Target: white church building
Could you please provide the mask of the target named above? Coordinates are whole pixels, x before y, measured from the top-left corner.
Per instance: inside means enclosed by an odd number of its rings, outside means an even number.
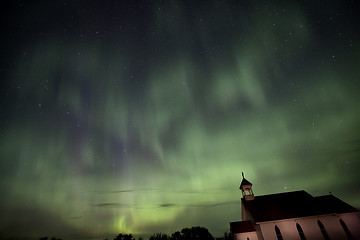
[[[304,191],[289,192],[259,196],[254,196],[251,183],[245,179],[243,174],[243,178],[240,187],[243,196],[241,200],[242,216],[242,221],[234,222],[230,222],[230,229],[236,240],[315,240],[320,239],[324,240],[360,239],[360,211],[339,199],[331,194],[322,196],[315,197]]]

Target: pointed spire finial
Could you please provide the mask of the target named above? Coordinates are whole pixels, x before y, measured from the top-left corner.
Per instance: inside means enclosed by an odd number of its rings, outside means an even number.
[[[242,176],[244,180],[244,173],[242,171]]]

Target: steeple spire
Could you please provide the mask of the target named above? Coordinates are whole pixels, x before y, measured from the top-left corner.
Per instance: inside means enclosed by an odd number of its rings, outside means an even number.
[[[241,183],[239,189],[241,189],[243,197],[246,200],[252,200],[254,199],[254,195],[252,189],[252,183],[245,179],[244,174],[242,171],[242,176],[243,178]]]

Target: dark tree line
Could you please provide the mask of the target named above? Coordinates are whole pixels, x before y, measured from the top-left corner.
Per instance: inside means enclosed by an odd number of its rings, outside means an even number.
[[[149,240],[215,240],[215,239],[207,229],[203,227],[192,227],[190,228],[184,228],[180,231],[175,232],[170,235],[162,233],[156,233],[150,236]],[[130,234],[119,234],[113,239],[116,240],[135,240],[135,238]],[[225,240],[233,240],[234,238],[232,234],[227,232],[225,232],[223,237],[218,239]],[[140,240],[144,240],[141,238],[137,239]]]
[[[207,229],[203,227],[193,227],[189,228],[183,228],[181,231],[177,231],[169,235],[168,234],[160,233],[156,233],[150,236],[148,240],[214,240],[215,239]],[[115,240],[137,240],[131,235],[133,234],[123,234],[119,233],[114,239]],[[216,240],[231,240],[235,240],[234,239],[233,235],[229,232],[225,232],[222,238],[217,238]],[[53,237],[49,240],[61,240],[61,238],[57,238]],[[49,238],[47,237],[43,237],[38,240],[48,240]],[[144,239],[140,237],[138,240],[142,240]]]
[[[135,240],[135,238],[130,234],[119,234],[113,239],[116,240]]]
[[[57,238],[53,237],[49,240],[61,240],[61,238]],[[43,237],[38,240],[47,240],[50,238],[46,237]]]

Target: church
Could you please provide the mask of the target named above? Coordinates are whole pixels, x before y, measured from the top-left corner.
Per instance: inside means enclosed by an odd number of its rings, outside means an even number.
[[[321,239],[325,240],[350,239],[360,239],[360,211],[331,194],[327,195],[314,197],[305,191],[298,191],[281,193],[259,196],[254,195],[251,182],[244,178],[244,173],[240,188],[243,196],[241,200],[242,221],[234,222],[230,222],[230,229],[236,240],[304,240]]]

